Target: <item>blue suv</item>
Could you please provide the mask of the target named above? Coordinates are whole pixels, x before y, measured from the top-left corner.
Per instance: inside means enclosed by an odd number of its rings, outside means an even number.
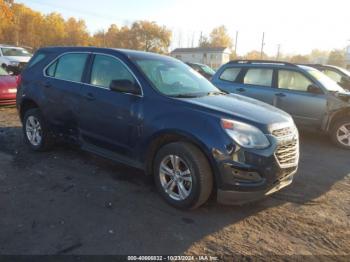
[[[54,47],[39,49],[22,74],[22,78],[17,95],[17,108],[22,122],[25,141],[34,151],[43,151],[49,149],[59,137],[81,146],[82,149],[125,164],[144,170],[146,174],[151,174],[162,197],[170,204],[179,208],[190,209],[195,208],[205,203],[212,193],[216,193],[219,203],[242,203],[259,199],[276,191],[290,184],[298,168],[299,150],[298,132],[292,119],[287,113],[259,101],[236,95],[229,95],[216,88],[202,76],[185,64],[173,58],[149,53],[127,50],[75,47]]]
[[[232,61],[222,66],[212,78],[212,83],[219,88],[224,91],[254,98],[284,110],[292,116],[298,126],[311,130],[322,131],[330,135],[331,139],[340,147],[350,150],[350,93],[346,91],[336,83],[318,70],[311,67],[276,61],[250,60],[239,60]]]

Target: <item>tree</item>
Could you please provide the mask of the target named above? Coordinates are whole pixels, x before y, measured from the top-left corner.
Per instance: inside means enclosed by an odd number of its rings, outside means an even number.
[[[155,22],[143,21],[139,21],[132,24],[130,30],[130,34],[129,43],[132,49],[148,51],[148,52],[167,53],[169,48],[172,34],[170,30],[165,27],[158,26]]]
[[[256,50],[254,50],[249,52],[245,55],[245,59],[254,60],[264,59],[268,59],[268,57],[264,52],[261,58],[261,52]]]
[[[208,38],[207,36],[201,36],[199,42],[199,47],[211,47],[211,43]]]
[[[336,50],[331,51],[329,55],[328,61],[328,65],[329,64],[337,66],[344,67],[346,66],[346,54],[345,50],[340,50],[334,49]]]
[[[222,25],[222,26],[215,28],[214,28],[210,34],[210,45],[213,47],[225,47],[232,48],[232,39],[229,35],[225,26]]]
[[[310,61],[309,56],[305,55],[295,55],[290,58],[290,62],[294,63],[305,64],[310,63]]]
[[[324,51],[317,49],[313,49],[309,56],[309,58],[311,63],[318,63],[323,64],[327,62],[329,55],[329,51]]]
[[[155,22],[143,21],[134,22],[131,27],[125,26],[120,28],[113,23],[106,32],[101,30],[90,36],[84,20],[78,20],[72,17],[66,20],[58,13],[51,13],[47,15],[35,11],[22,4],[18,4],[11,0],[0,0],[0,42],[16,45],[31,47],[35,50],[36,49],[43,46],[58,46],[62,45],[77,46],[84,46],[91,45],[109,47],[127,48],[162,53],[167,53],[170,45],[171,37],[171,31],[165,27],[157,25]]]
[[[70,46],[84,46],[88,45],[90,41],[85,22],[84,20],[76,20],[75,18],[71,17],[66,21],[65,25],[65,29],[66,35],[64,40],[64,44]]]
[[[1,19],[11,19],[13,15],[11,8],[11,7],[13,4],[13,0],[0,0],[0,15]]]
[[[0,0],[0,41],[5,42],[7,42],[5,37],[4,35],[4,31],[13,21],[13,12],[11,9],[13,2],[13,1]]]
[[[199,42],[199,46],[202,47],[225,47],[232,48],[232,39],[228,34],[227,30],[225,26],[219,26],[221,27],[214,28],[211,32],[209,38],[206,36],[201,36]]]
[[[66,27],[64,18],[58,13],[54,12],[45,16],[41,27],[41,45],[44,46],[52,46],[63,45],[65,44],[64,40],[66,39],[67,35],[66,30],[65,32]]]

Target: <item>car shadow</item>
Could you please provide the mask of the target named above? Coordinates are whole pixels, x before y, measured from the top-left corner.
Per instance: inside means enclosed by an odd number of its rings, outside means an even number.
[[[22,140],[22,133],[19,127],[0,127],[0,153],[10,156],[12,160],[4,164],[4,177],[0,178],[2,185],[0,189],[0,209],[5,212],[0,217],[0,224],[7,226],[0,229],[0,254],[59,254],[63,253],[76,254],[181,254],[198,241],[226,227],[269,208],[290,202],[302,205],[312,202],[330,190],[332,186],[350,173],[349,152],[333,146],[325,135],[303,132],[301,136],[301,152],[300,167],[294,183],[289,187],[261,201],[243,206],[221,206],[213,199],[199,209],[191,211],[184,211],[173,208],[164,203],[157,193],[151,178],[144,175],[142,171],[112,162],[65,145],[59,145],[52,151],[45,153],[34,153],[25,146]]]

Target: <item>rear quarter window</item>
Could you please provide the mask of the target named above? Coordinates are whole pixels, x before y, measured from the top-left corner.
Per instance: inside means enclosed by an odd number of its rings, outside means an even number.
[[[47,57],[47,54],[43,53],[36,53],[31,59],[28,63],[26,67],[26,68],[30,68],[37,64],[43,60]]]
[[[241,68],[233,67],[229,68],[224,69],[224,70],[220,76],[219,79],[226,81],[235,82],[241,70]]]

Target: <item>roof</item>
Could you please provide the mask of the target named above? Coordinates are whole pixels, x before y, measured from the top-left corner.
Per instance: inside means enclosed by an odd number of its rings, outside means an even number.
[[[129,58],[142,59],[148,58],[149,59],[158,59],[173,60],[174,58],[167,56],[154,53],[150,52],[141,51],[126,49],[109,48],[91,47],[76,47],[62,46],[58,46],[56,47],[44,47],[39,49],[40,51],[53,52],[58,52],[62,53],[67,52],[96,52],[96,53],[100,52],[104,52],[108,53],[109,52],[113,52],[113,51],[126,56]]]
[[[171,53],[186,53],[203,52],[209,52],[207,53],[214,52],[224,52],[229,47],[199,47],[197,48],[178,48],[174,49]]]

